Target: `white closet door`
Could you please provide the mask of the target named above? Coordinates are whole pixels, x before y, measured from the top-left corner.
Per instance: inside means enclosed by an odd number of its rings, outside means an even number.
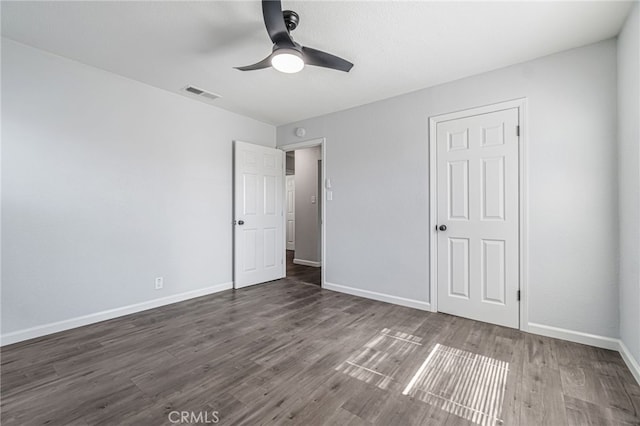
[[[505,110],[437,123],[437,142],[438,258],[438,311],[515,328],[519,326],[519,244],[518,123],[518,108]]]

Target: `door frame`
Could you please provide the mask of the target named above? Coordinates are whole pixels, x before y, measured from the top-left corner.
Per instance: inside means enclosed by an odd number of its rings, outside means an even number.
[[[437,269],[437,235],[436,228],[438,205],[437,206],[436,132],[437,124],[441,122],[515,108],[518,108],[519,123],[520,129],[518,154],[519,158],[519,186],[519,229],[518,233],[519,241],[519,288],[520,292],[519,321],[519,330],[528,331],[528,198],[528,170],[527,166],[528,150],[528,143],[527,98],[519,98],[513,100],[486,105],[429,117],[429,198],[430,208],[429,231],[430,246],[429,266],[430,288],[430,303],[432,312],[438,312]]]
[[[326,184],[327,180],[326,173],[326,138],[322,137],[276,147],[276,148],[286,152],[318,146],[320,146],[322,165],[322,175],[323,181],[321,187],[323,192],[318,196],[322,196],[321,209],[321,228],[320,232],[321,250],[321,288],[325,288],[325,272],[327,263],[326,260],[326,247],[325,243],[326,239],[326,207],[327,203],[326,190],[327,192]],[[286,240],[286,215],[283,218],[283,227],[285,242]],[[284,201],[283,209],[286,211],[286,197],[283,197]],[[283,166],[283,175],[286,176],[285,166]],[[283,178],[283,183],[286,191],[286,185]],[[285,244],[285,260],[286,258],[286,242]],[[286,264],[285,266],[285,277],[286,275]]]

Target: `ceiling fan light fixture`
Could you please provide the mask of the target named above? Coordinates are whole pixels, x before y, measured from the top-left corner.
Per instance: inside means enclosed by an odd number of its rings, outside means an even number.
[[[284,73],[296,73],[302,70],[305,64],[301,53],[293,49],[278,49],[271,58],[271,65],[277,70]]]
[[[262,9],[264,22],[270,39],[273,44],[272,53],[262,60],[254,64],[235,68],[241,71],[252,71],[272,67],[283,73],[296,73],[300,71],[307,65],[315,66],[347,72],[353,67],[353,63],[331,54],[296,43],[291,36],[290,32],[296,28],[299,22],[299,15],[291,10],[282,11],[281,0],[262,0]]]

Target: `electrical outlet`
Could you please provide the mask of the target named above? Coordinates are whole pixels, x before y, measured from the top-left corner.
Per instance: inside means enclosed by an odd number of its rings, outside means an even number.
[[[157,277],[155,280],[155,289],[158,290],[163,288],[163,277]]]

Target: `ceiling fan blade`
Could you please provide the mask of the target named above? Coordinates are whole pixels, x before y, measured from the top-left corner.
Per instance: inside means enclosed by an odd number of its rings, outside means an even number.
[[[262,3],[263,17],[267,31],[272,42],[280,47],[295,47],[287,29],[284,19],[280,0],[263,0]]]
[[[252,65],[249,65],[241,67],[233,67],[236,69],[243,71],[257,70],[266,68],[271,67],[271,61],[272,55],[269,55],[269,56],[259,62]]]
[[[308,47],[302,47],[302,51],[305,63],[308,65],[312,65],[348,72],[354,67],[352,63],[334,55]]]

